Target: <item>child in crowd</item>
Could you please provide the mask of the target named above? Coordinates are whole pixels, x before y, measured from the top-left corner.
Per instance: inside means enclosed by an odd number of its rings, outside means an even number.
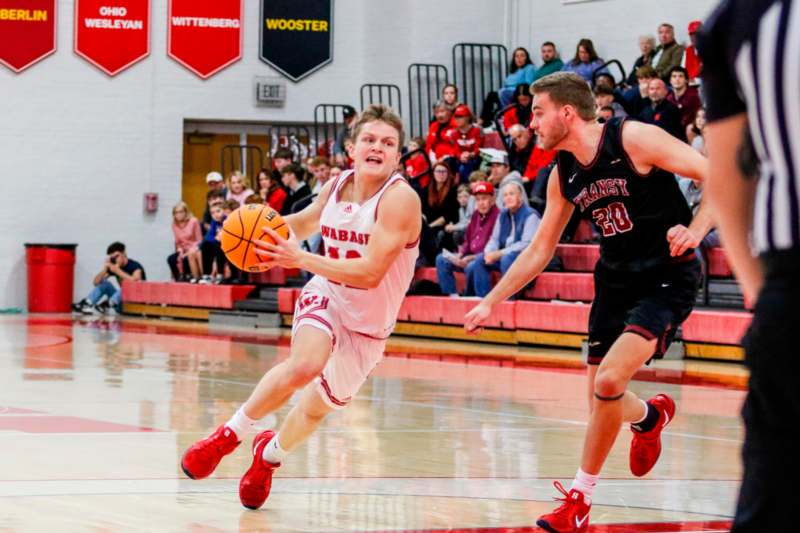
[[[257,193],[253,193],[245,198],[243,203],[244,205],[253,204],[264,204],[264,201],[262,197]]]
[[[469,184],[463,183],[458,186],[457,193],[457,199],[459,207],[459,220],[455,223],[449,223],[445,225],[445,232],[450,233],[456,246],[460,246],[463,241],[464,232],[469,223],[474,210],[474,203],[470,207],[471,189]]]
[[[464,183],[468,181],[469,174],[480,166],[480,162],[479,151],[482,145],[482,133],[481,129],[473,124],[474,118],[471,109],[465,104],[459,104],[454,111],[454,118],[456,129],[453,135],[457,149],[459,182]]]
[[[206,233],[201,244],[201,249],[204,275],[200,283],[209,283],[207,282],[219,283],[225,273],[226,266],[227,261],[221,247],[220,240],[220,234],[225,217],[222,203],[211,205],[210,210],[212,220],[209,229]],[[230,276],[230,269],[227,275]]]
[[[235,200],[227,200],[223,205],[223,210],[225,217],[229,216],[231,212],[239,208],[241,204]]]
[[[195,283],[200,280],[202,272],[202,259],[200,249],[200,244],[202,240],[202,235],[199,221],[193,216],[185,202],[181,201],[176,204],[172,210],[173,218],[172,230],[175,238],[175,253],[169,256],[167,260],[173,276],[176,281],[181,281],[186,279],[185,267],[188,266],[190,273],[189,281]]]
[[[430,181],[430,177],[429,166],[423,153],[419,152],[409,158],[405,163],[405,173],[409,182],[416,191],[420,194],[426,189]],[[425,142],[423,138],[419,137],[413,137],[408,144],[408,153],[424,148]]]
[[[223,206],[225,200],[225,193],[220,190],[209,190],[206,196],[207,205],[206,210],[209,214],[208,224],[205,218],[202,226],[202,230],[204,233],[208,231],[210,227],[211,222],[210,217],[211,208],[215,205]]]

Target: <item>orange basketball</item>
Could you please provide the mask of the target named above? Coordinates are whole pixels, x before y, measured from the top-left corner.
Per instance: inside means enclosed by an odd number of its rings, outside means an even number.
[[[264,230],[264,226],[268,226],[277,232],[282,238],[288,238],[289,232],[289,227],[279,213],[269,206],[262,204],[245,204],[231,213],[224,222],[221,232],[221,247],[229,261],[241,270],[252,272],[262,272],[269,269],[256,265],[267,260],[255,253],[253,240],[274,241]]]

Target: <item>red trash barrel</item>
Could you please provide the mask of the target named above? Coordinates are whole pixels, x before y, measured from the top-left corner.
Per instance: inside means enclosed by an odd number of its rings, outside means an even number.
[[[74,277],[75,251],[77,244],[51,244],[25,243],[28,287],[28,312],[70,312],[73,299]]]

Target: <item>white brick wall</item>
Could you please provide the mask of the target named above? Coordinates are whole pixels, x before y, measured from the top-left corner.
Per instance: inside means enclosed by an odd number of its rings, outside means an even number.
[[[167,279],[166,255],[171,252],[170,207],[180,197],[183,119],[247,121],[312,121],[314,105],[321,102],[358,104],[359,85],[366,82],[394,83],[400,86],[406,99],[406,70],[409,62],[451,63],[451,45],[457,41],[504,42],[509,48],[550,39],[569,51],[580,36],[594,37],[603,55],[633,59],[640,26],[655,27],[662,19],[674,21],[684,32],[687,21],[706,12],[711,0],[670,0],[662,4],[653,0],[613,0],[562,7],[559,0],[403,0],[336,0],[334,19],[334,62],[298,84],[289,83],[285,109],[256,108],[253,102],[253,76],[277,74],[258,60],[258,1],[245,0],[244,59],[204,82],[166,56],[166,0],[152,0],[151,56],[112,79],[72,53],[73,1],[59,0],[58,52],[20,75],[0,67],[0,168],[11,195],[0,213],[0,250],[0,308],[25,305],[26,291],[23,242],[78,242],[75,298],[85,295],[102,261],[107,243],[119,239],[127,244],[130,256],[143,262],[151,279]],[[144,192],[159,192],[160,209],[154,217],[142,214],[142,197]],[[638,13],[622,12],[630,37],[619,31],[620,10],[636,4]],[[529,17],[534,5],[539,16]]]

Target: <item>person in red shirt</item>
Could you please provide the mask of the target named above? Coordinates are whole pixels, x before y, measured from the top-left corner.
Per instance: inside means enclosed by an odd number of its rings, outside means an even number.
[[[405,161],[404,165],[405,169],[405,176],[414,189],[420,194],[427,189],[430,179],[430,167],[426,158],[422,152],[418,152]],[[410,153],[425,147],[425,141],[420,137],[413,137],[408,144],[408,152]]]
[[[684,129],[693,122],[696,114],[702,105],[697,87],[689,86],[687,69],[680,66],[670,68],[670,83],[672,90],[667,96],[667,100],[671,102],[677,106],[680,112],[682,128]]]
[[[450,157],[458,157],[458,152],[454,137],[456,126],[452,116],[453,112],[453,108],[447,104],[442,99],[434,106],[435,116],[436,120],[430,125],[426,141],[425,149],[431,163],[432,164]]]
[[[482,145],[482,133],[481,129],[473,124],[474,118],[470,108],[465,104],[459,104],[456,108],[454,114],[454,119],[456,126],[454,137],[458,155],[458,172],[461,183],[467,183],[470,173],[478,168],[480,164],[479,151]]]
[[[528,85],[519,84],[514,93],[514,106],[503,114],[503,134],[507,136],[510,129],[514,124],[521,124],[526,126],[530,123],[531,117],[531,109],[532,99]]]
[[[510,165],[512,170],[516,170],[522,174],[522,179],[527,192],[530,192],[540,171],[551,163],[556,155],[555,151],[542,149],[538,144],[531,130],[520,124],[515,124],[510,131],[512,142],[509,152]]]
[[[689,85],[698,85],[700,77],[702,73],[702,61],[697,53],[696,44],[696,36],[702,25],[701,20],[694,20],[688,24],[688,33],[692,44],[686,48],[684,56],[684,66],[688,73]]]

